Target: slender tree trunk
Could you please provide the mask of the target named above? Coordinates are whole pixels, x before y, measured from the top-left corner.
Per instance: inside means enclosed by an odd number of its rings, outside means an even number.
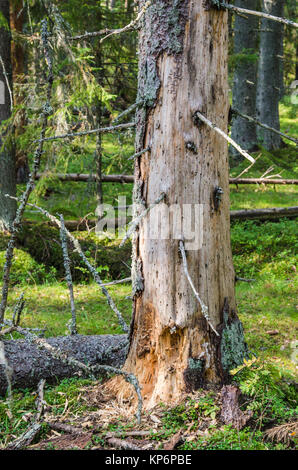
[[[281,25],[281,34],[279,39],[280,39],[279,61],[279,78],[280,76],[279,85],[280,91],[279,96],[280,100],[282,99],[285,93],[284,74],[284,29],[284,25]]]
[[[280,129],[279,112],[280,86],[280,60],[278,56],[280,53],[280,37],[282,33],[282,26],[280,23],[268,20],[263,18],[261,24],[260,55],[258,77],[257,108],[257,116],[260,121],[278,130]],[[260,143],[268,150],[272,150],[280,148],[282,142],[279,136],[269,131],[263,129],[259,129],[259,135]],[[262,8],[264,12],[281,17],[283,13],[284,0],[262,0]]]
[[[104,212],[102,207],[103,201],[102,174],[102,135],[98,134],[96,138],[95,160],[96,170],[96,188],[97,204],[96,213],[98,220],[102,218]],[[103,68],[102,70],[103,65],[102,48],[100,43],[98,41],[95,57],[97,72],[96,71],[97,80],[100,86],[103,86]],[[96,127],[101,127],[102,123],[102,101],[98,100],[96,107]],[[98,15],[98,23],[100,30],[102,26],[102,13],[101,8]]]
[[[252,16],[248,17],[244,17],[237,15],[235,16],[234,39],[234,54],[248,55],[246,58],[238,58],[236,65],[234,74],[233,97],[233,107],[246,115],[255,116],[257,80],[257,59],[254,60],[251,56],[257,53],[258,33],[257,31],[259,22],[257,17]],[[255,150],[257,145],[257,134],[256,125],[247,121],[239,116],[233,118],[232,133],[232,138],[244,148],[249,151]],[[236,0],[235,5],[239,7],[257,10],[258,0]],[[243,157],[232,146],[229,151],[237,162],[242,161]]]
[[[15,197],[16,192],[15,169],[15,158],[13,148],[4,141],[5,135],[5,131],[1,129],[0,134],[0,231],[4,229],[9,229],[15,217],[16,205],[15,201],[4,196],[8,194]],[[8,23],[5,27],[0,28],[0,55],[2,59],[5,70],[4,72],[2,64],[0,64],[0,96],[0,121],[0,125],[10,117],[11,113],[12,98],[9,89],[12,89],[11,47],[11,38],[9,24],[9,0],[2,0],[0,4],[0,11]],[[7,84],[8,80],[9,86]]]
[[[184,0],[156,0],[146,13],[139,43],[139,79],[138,92],[145,104],[137,110],[136,151],[149,146],[151,150],[136,160],[134,196],[135,216],[158,199],[161,193],[166,193],[164,203],[156,207],[162,214],[160,228],[164,227],[168,210],[177,208],[178,222],[189,222],[186,205],[191,205],[193,213],[198,206],[203,207],[203,221],[200,227],[196,226],[195,231],[201,235],[203,247],[188,245],[185,224],[180,234],[171,229],[168,237],[155,239],[147,235],[151,228],[147,215],[133,239],[132,279],[134,304],[130,347],[125,366],[126,370],[135,373],[141,385],[146,407],[150,408],[161,401],[167,403],[176,400],[185,392],[203,386],[207,383],[218,384],[224,381],[229,370],[243,361],[246,351],[241,324],[236,314],[234,287],[234,273],[230,243],[228,152],[226,142],[211,129],[194,121],[194,114],[198,110],[227,132],[228,106],[227,58],[228,40],[227,12],[209,7],[209,2]],[[179,249],[179,239],[184,237],[187,254],[188,270],[201,299],[208,308],[211,323],[217,329],[219,336],[214,333],[204,316],[187,279]],[[223,191],[221,202],[215,198],[219,186]]]
[[[11,46],[12,67],[13,79],[13,83],[21,83],[24,76],[25,65],[24,61],[25,55],[25,51],[21,42],[17,40],[18,41],[12,41]],[[14,31],[18,33],[23,33],[24,15],[24,5],[22,0],[17,0],[10,3],[10,23],[11,31]],[[24,150],[20,150],[16,146],[15,155],[16,178],[18,183],[23,183],[28,180],[29,172],[29,167],[27,154]],[[22,108],[18,113],[17,127],[15,129],[15,135],[16,137],[23,134],[26,123],[25,112]],[[24,98],[22,92],[14,95],[14,104],[18,105],[22,103]]]

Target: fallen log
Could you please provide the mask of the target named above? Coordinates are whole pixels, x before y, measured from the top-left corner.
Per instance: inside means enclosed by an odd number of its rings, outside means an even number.
[[[62,173],[45,174],[38,173],[35,179],[39,179],[42,177],[47,177],[47,176],[58,179],[62,181],[88,182],[97,181],[97,177],[96,174],[71,173],[66,174]],[[134,183],[134,175],[119,175],[102,175],[101,180],[103,182],[107,182],[114,183],[112,182],[121,183]]]
[[[230,184],[243,185],[257,184],[272,185],[297,185],[298,183],[298,179],[281,179],[277,178],[273,179],[269,178],[230,178],[229,181]]]
[[[281,179],[277,178],[273,179],[267,178],[230,178],[229,181],[230,184],[238,184],[242,185],[251,184],[278,185],[298,185],[298,179]],[[56,173],[54,174],[48,174],[49,177],[53,177],[58,179],[61,181],[86,182],[93,182],[97,180],[96,174],[72,173]],[[134,175],[121,175],[113,174],[111,175],[102,175],[101,181],[104,183],[134,183]],[[47,177],[47,173],[38,173],[36,179],[40,179],[42,177]]]
[[[231,211],[230,216],[231,220],[245,220],[250,219],[269,220],[273,220],[285,217],[289,218],[298,216],[298,206],[292,206],[294,207],[278,208],[257,209],[249,210],[251,209],[243,210]]]
[[[256,209],[248,209],[231,211],[230,216],[231,220],[261,219],[268,220],[272,220],[287,217],[289,218],[298,216],[298,206],[292,206],[294,207],[280,208]],[[79,220],[71,220],[65,221],[66,228],[70,231],[84,231],[92,229],[96,226],[97,220],[95,219],[83,219]],[[115,228],[121,227],[125,225],[123,223],[119,225],[117,216],[114,221],[107,219],[105,221],[111,228],[115,222]],[[127,222],[132,218],[127,217]]]
[[[39,349],[35,344],[27,342],[23,340],[3,340],[6,358],[9,365],[13,370],[11,380],[13,388],[27,388],[36,387],[40,380],[44,379],[49,383],[55,383],[59,380],[75,376],[84,376],[81,371],[57,359],[54,359],[47,351]],[[125,347],[110,353],[106,356],[103,354],[107,351],[117,347],[122,340],[124,342],[126,335],[96,335],[92,336],[76,335],[70,336],[63,336],[52,338],[47,338],[48,343],[64,352],[68,353],[77,360],[82,362],[91,366],[101,364],[116,367],[121,367],[125,359]],[[5,395],[7,388],[7,382],[3,366],[0,364],[0,394]]]

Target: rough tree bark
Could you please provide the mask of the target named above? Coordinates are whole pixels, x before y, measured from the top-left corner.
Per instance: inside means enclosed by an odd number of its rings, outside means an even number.
[[[236,313],[234,289],[234,273],[230,243],[228,153],[226,142],[211,129],[193,121],[197,109],[227,133],[228,114],[227,49],[228,34],[227,12],[212,8],[209,1],[172,0],[156,0],[146,13],[140,33],[139,50],[139,78],[138,93],[144,104],[136,112],[137,131],[136,152],[148,147],[152,150],[136,159],[134,192],[135,216],[155,201],[161,193],[166,193],[164,208],[177,204],[183,213],[183,204],[203,204],[203,247],[187,252],[188,269],[200,297],[209,310],[210,321],[217,329],[219,337],[210,329],[185,275],[178,240],[173,236],[166,239],[151,239],[147,237],[148,217],[144,219],[134,236],[132,265],[133,311],[130,348],[124,369],[136,375],[140,383],[146,409],[160,402],[170,403],[189,391],[209,383],[215,385],[224,382],[229,370],[243,361],[246,351],[242,327]],[[216,201],[218,186],[223,190],[221,202]],[[126,384],[118,383],[122,394]],[[141,0],[139,8],[145,5]]]
[[[257,78],[257,60],[250,57],[256,53],[258,42],[258,31],[259,18],[252,16],[246,17],[235,15],[234,38],[234,54],[246,54],[247,58],[239,58],[236,64],[234,73],[233,96],[233,107],[245,114],[251,116],[255,116],[256,100]],[[233,120],[231,137],[243,148],[249,151],[255,150],[257,145],[257,135],[256,124],[248,121],[237,115]],[[258,0],[235,0],[235,6],[257,10]],[[234,156],[234,160],[238,162],[244,158],[231,146],[230,153]]]
[[[5,133],[2,129],[0,133],[0,230],[9,229],[15,217],[16,205],[16,201],[5,197],[5,193],[15,197],[16,192],[15,169],[15,161],[14,152],[11,145],[4,141]],[[10,117],[11,113],[11,99],[10,91],[12,88],[11,48],[11,37],[9,25],[10,16],[9,15],[9,0],[2,0],[0,3],[0,11],[6,21],[6,26],[0,27],[0,54],[3,64],[0,64],[0,125]],[[2,69],[4,65],[5,71]]]
[[[280,55],[280,37],[283,31],[283,27],[280,23],[268,20],[263,18],[261,22],[260,51],[260,55],[258,75],[257,106],[257,116],[260,121],[278,130],[280,129],[279,112],[280,86],[280,60],[278,56]],[[279,136],[269,131],[260,128],[258,132],[261,144],[269,151],[280,148],[282,141]],[[284,0],[262,0],[262,8],[264,12],[277,16],[282,17],[283,15]]]
[[[29,343],[23,340],[4,340],[4,348],[7,361],[9,365],[13,370],[11,379],[13,388],[20,388],[35,387],[41,379],[45,379],[49,383],[55,383],[63,378],[72,377],[77,374],[82,375],[81,371],[57,359],[53,359],[51,355],[46,351],[40,349],[34,344]],[[125,339],[125,335],[105,335],[91,336],[74,335],[51,338],[46,339],[53,346],[70,355],[75,359],[91,366],[100,364],[116,367],[121,367],[125,359],[125,347],[105,356],[103,355],[111,348],[116,348],[119,343],[123,343]],[[0,363],[0,395],[5,394],[7,389],[7,380],[2,366]]]

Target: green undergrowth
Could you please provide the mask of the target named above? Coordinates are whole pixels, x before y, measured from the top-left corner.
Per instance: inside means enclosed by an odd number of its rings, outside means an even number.
[[[36,389],[35,391],[27,389],[21,389],[13,392],[12,400],[7,399],[0,399],[0,446],[20,435],[28,428],[28,424],[34,417],[36,411],[35,404],[37,397]],[[44,392],[44,399],[52,415],[58,418],[66,412],[74,414],[83,413],[95,409],[89,406],[82,396],[82,387],[92,384],[90,380],[84,379],[72,378],[63,380],[56,386],[45,385]],[[47,425],[44,423],[40,438],[47,433]]]

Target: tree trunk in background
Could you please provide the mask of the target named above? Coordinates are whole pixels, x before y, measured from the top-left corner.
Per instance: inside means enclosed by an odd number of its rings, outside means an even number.
[[[4,132],[1,130],[0,137],[0,230],[9,229],[15,217],[16,205],[16,201],[5,197],[5,193],[15,197],[16,192],[15,169],[15,161],[14,152],[12,148],[3,142]],[[11,38],[9,26],[9,0],[2,0],[0,4],[0,11],[7,21],[7,26],[0,28],[0,55],[3,61],[7,76],[10,83],[10,88],[12,88],[11,52]],[[0,124],[11,116],[11,99],[4,72],[1,63],[0,66]]]
[[[18,41],[12,41],[11,46],[12,67],[13,77],[13,83],[21,83],[23,79],[25,66],[24,61],[25,53],[24,48],[21,42],[17,40]],[[24,7],[23,0],[17,0],[10,3],[10,23],[11,31],[15,31],[18,33],[23,33],[24,13]],[[15,156],[16,177],[18,183],[22,183],[27,182],[30,170],[28,162],[27,153],[21,150],[16,147]],[[24,132],[24,128],[26,124],[25,111],[21,108],[18,112],[17,126],[15,129],[15,135],[16,137],[20,135]],[[14,95],[14,104],[18,105],[22,103],[24,98],[21,92]]]
[[[260,57],[258,75],[257,108],[257,116],[260,121],[278,130],[280,129],[279,112],[280,86],[280,60],[278,56],[280,53],[280,38],[283,29],[280,23],[263,18],[261,22]],[[260,128],[258,131],[260,143],[269,151],[280,148],[282,143],[280,136],[266,130]],[[263,11],[275,16],[283,17],[284,0],[262,0],[262,7]]]
[[[102,205],[103,203],[102,173],[102,134],[98,133],[96,137],[95,159],[96,183],[96,194],[97,200],[96,215],[99,221],[103,217],[104,213]],[[98,40],[96,47],[95,55],[96,77],[97,81],[100,86],[103,86],[103,65],[102,48],[100,43]],[[96,107],[96,111],[95,124],[98,128],[102,126],[102,102],[99,98]],[[102,27],[102,12],[100,8],[98,15],[98,26],[100,30]]]
[[[243,361],[246,351],[241,324],[236,314],[234,287],[235,276],[233,268],[230,239],[228,154],[227,143],[207,126],[194,124],[194,113],[199,110],[226,132],[229,108],[227,70],[228,35],[227,12],[211,8],[209,2],[198,0],[194,2],[189,0],[177,1],[157,0],[146,12],[139,43],[139,78],[138,93],[145,103],[136,112],[136,152],[150,145],[151,151],[136,159],[134,196],[135,216],[156,200],[162,192],[166,193],[162,215],[173,205],[181,209],[180,220],[187,218],[184,205],[192,205],[193,213],[198,204],[203,205],[203,248],[186,246],[189,272],[202,300],[208,307],[211,322],[219,333],[219,338],[210,328],[186,278],[179,249],[179,238],[172,231],[167,239],[150,239],[146,232],[150,229],[147,215],[135,234],[133,243],[132,280],[134,305],[130,347],[125,369],[136,374],[141,386],[146,408],[150,408],[160,402],[169,403],[178,399],[184,392],[199,388],[207,383],[218,384],[223,382],[229,370]],[[217,186],[223,188],[223,197],[219,206],[213,201]],[[121,394],[127,392],[126,384],[117,382]],[[184,230],[179,236],[188,238]],[[142,0],[139,9],[145,4]]]
[[[248,54],[247,60],[241,58],[237,60],[234,73],[233,96],[233,107],[245,114],[251,116],[255,116],[257,80],[257,59],[253,60],[251,56],[257,52],[258,36],[258,26],[259,22],[258,17],[252,16],[243,17],[235,14],[234,35],[234,54]],[[257,145],[257,134],[256,125],[247,121],[239,116],[235,116],[233,120],[231,137],[243,148],[249,151],[255,150]],[[258,0],[236,0],[235,5],[242,8],[257,10]],[[241,162],[243,158],[232,145],[230,151],[235,162]]]
[[[279,97],[280,101],[282,99],[285,93],[284,74],[284,25],[281,25],[281,34],[279,40],[280,38],[279,63],[279,75],[280,77],[279,82],[279,86],[280,90]]]

